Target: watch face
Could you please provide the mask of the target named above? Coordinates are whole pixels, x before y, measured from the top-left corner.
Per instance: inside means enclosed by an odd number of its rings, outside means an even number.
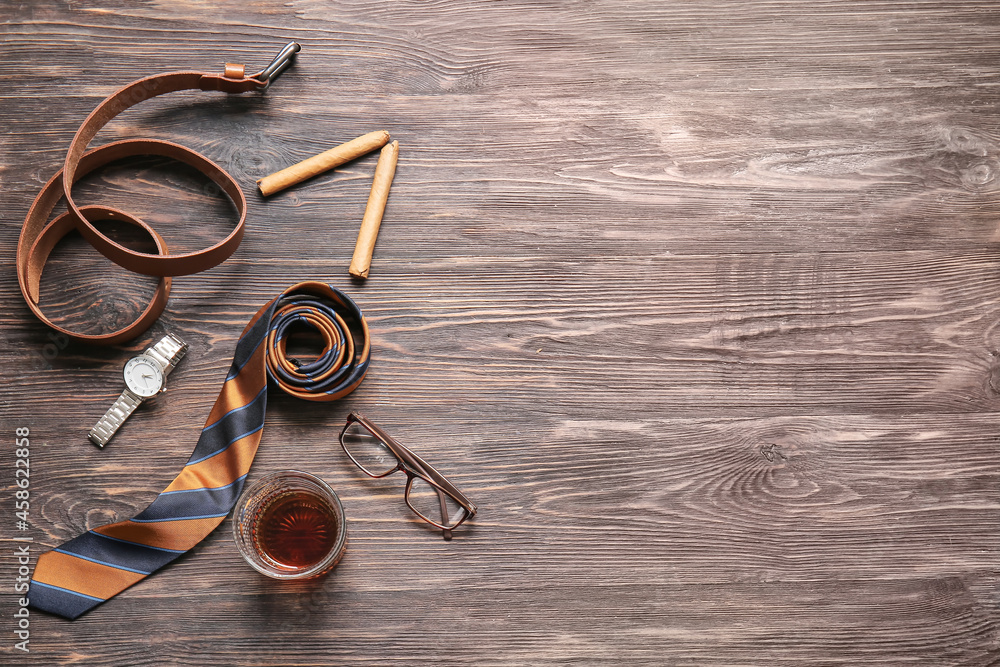
[[[164,383],[164,377],[161,369],[155,361],[145,356],[140,356],[130,359],[126,364],[124,370],[124,378],[127,388],[140,397],[145,398],[151,397],[160,391]]]

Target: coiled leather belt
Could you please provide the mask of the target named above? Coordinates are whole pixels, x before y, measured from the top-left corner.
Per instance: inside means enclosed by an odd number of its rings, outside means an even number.
[[[247,76],[243,65],[227,64],[222,75],[197,72],[172,72],[144,78],[125,86],[101,102],[80,126],[71,143],[63,167],[42,188],[28,212],[21,231],[17,249],[17,270],[19,284],[27,305],[42,322],[73,339],[98,344],[114,344],[129,340],[146,330],[164,310],[170,290],[170,277],[200,272],[221,263],[235,251],[243,237],[246,212],[246,200],[238,183],[223,169],[199,153],[174,143],[157,140],[132,140],[118,141],[87,151],[88,145],[101,128],[121,112],[143,101],[169,93],[184,90],[222,91],[228,93],[240,93],[264,89],[291,63],[300,46],[293,42],[284,47],[270,65],[252,76]],[[232,200],[239,215],[238,222],[226,238],[210,247],[184,254],[170,254],[162,237],[143,220],[117,209],[100,206],[78,206],[72,196],[73,183],[92,171],[119,158],[139,155],[156,155],[178,160],[202,172],[222,189]],[[45,262],[56,243],[75,228],[102,254],[127,270],[161,278],[152,299],[137,319],[123,328],[105,334],[85,334],[69,330],[50,321],[38,305],[40,281]],[[132,250],[112,240],[95,227],[94,222],[109,219],[121,221],[141,228],[155,242],[157,253],[143,253]],[[45,224],[60,197],[65,197],[68,211]]]

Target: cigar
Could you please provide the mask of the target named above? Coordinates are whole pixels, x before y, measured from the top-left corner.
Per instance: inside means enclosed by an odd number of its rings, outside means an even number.
[[[382,130],[366,134],[260,179],[256,182],[262,195],[267,196],[343,164],[383,146],[389,141],[390,135],[388,131]]]
[[[361,278],[368,277],[374,247],[398,159],[398,141],[394,141],[382,148],[375,170],[372,186],[350,266],[349,273],[353,276]]]

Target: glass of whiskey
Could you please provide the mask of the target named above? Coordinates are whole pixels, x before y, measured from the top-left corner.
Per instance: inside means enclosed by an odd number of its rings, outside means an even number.
[[[318,577],[332,569],[340,560],[346,548],[347,537],[346,520],[341,502],[332,488],[319,478],[304,472],[288,470],[268,474],[245,489],[235,507],[233,521],[234,539],[243,558],[256,570],[270,577],[288,580]]]

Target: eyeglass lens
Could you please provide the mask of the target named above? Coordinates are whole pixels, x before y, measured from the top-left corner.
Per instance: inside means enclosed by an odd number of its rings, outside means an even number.
[[[397,466],[397,459],[390,449],[377,437],[359,423],[353,422],[348,426],[343,435],[342,442],[349,454],[362,469],[370,475],[377,476],[386,474]]]
[[[453,498],[420,478],[415,477],[410,484],[406,499],[409,506],[425,520],[448,528],[455,527],[465,518],[466,510]]]

